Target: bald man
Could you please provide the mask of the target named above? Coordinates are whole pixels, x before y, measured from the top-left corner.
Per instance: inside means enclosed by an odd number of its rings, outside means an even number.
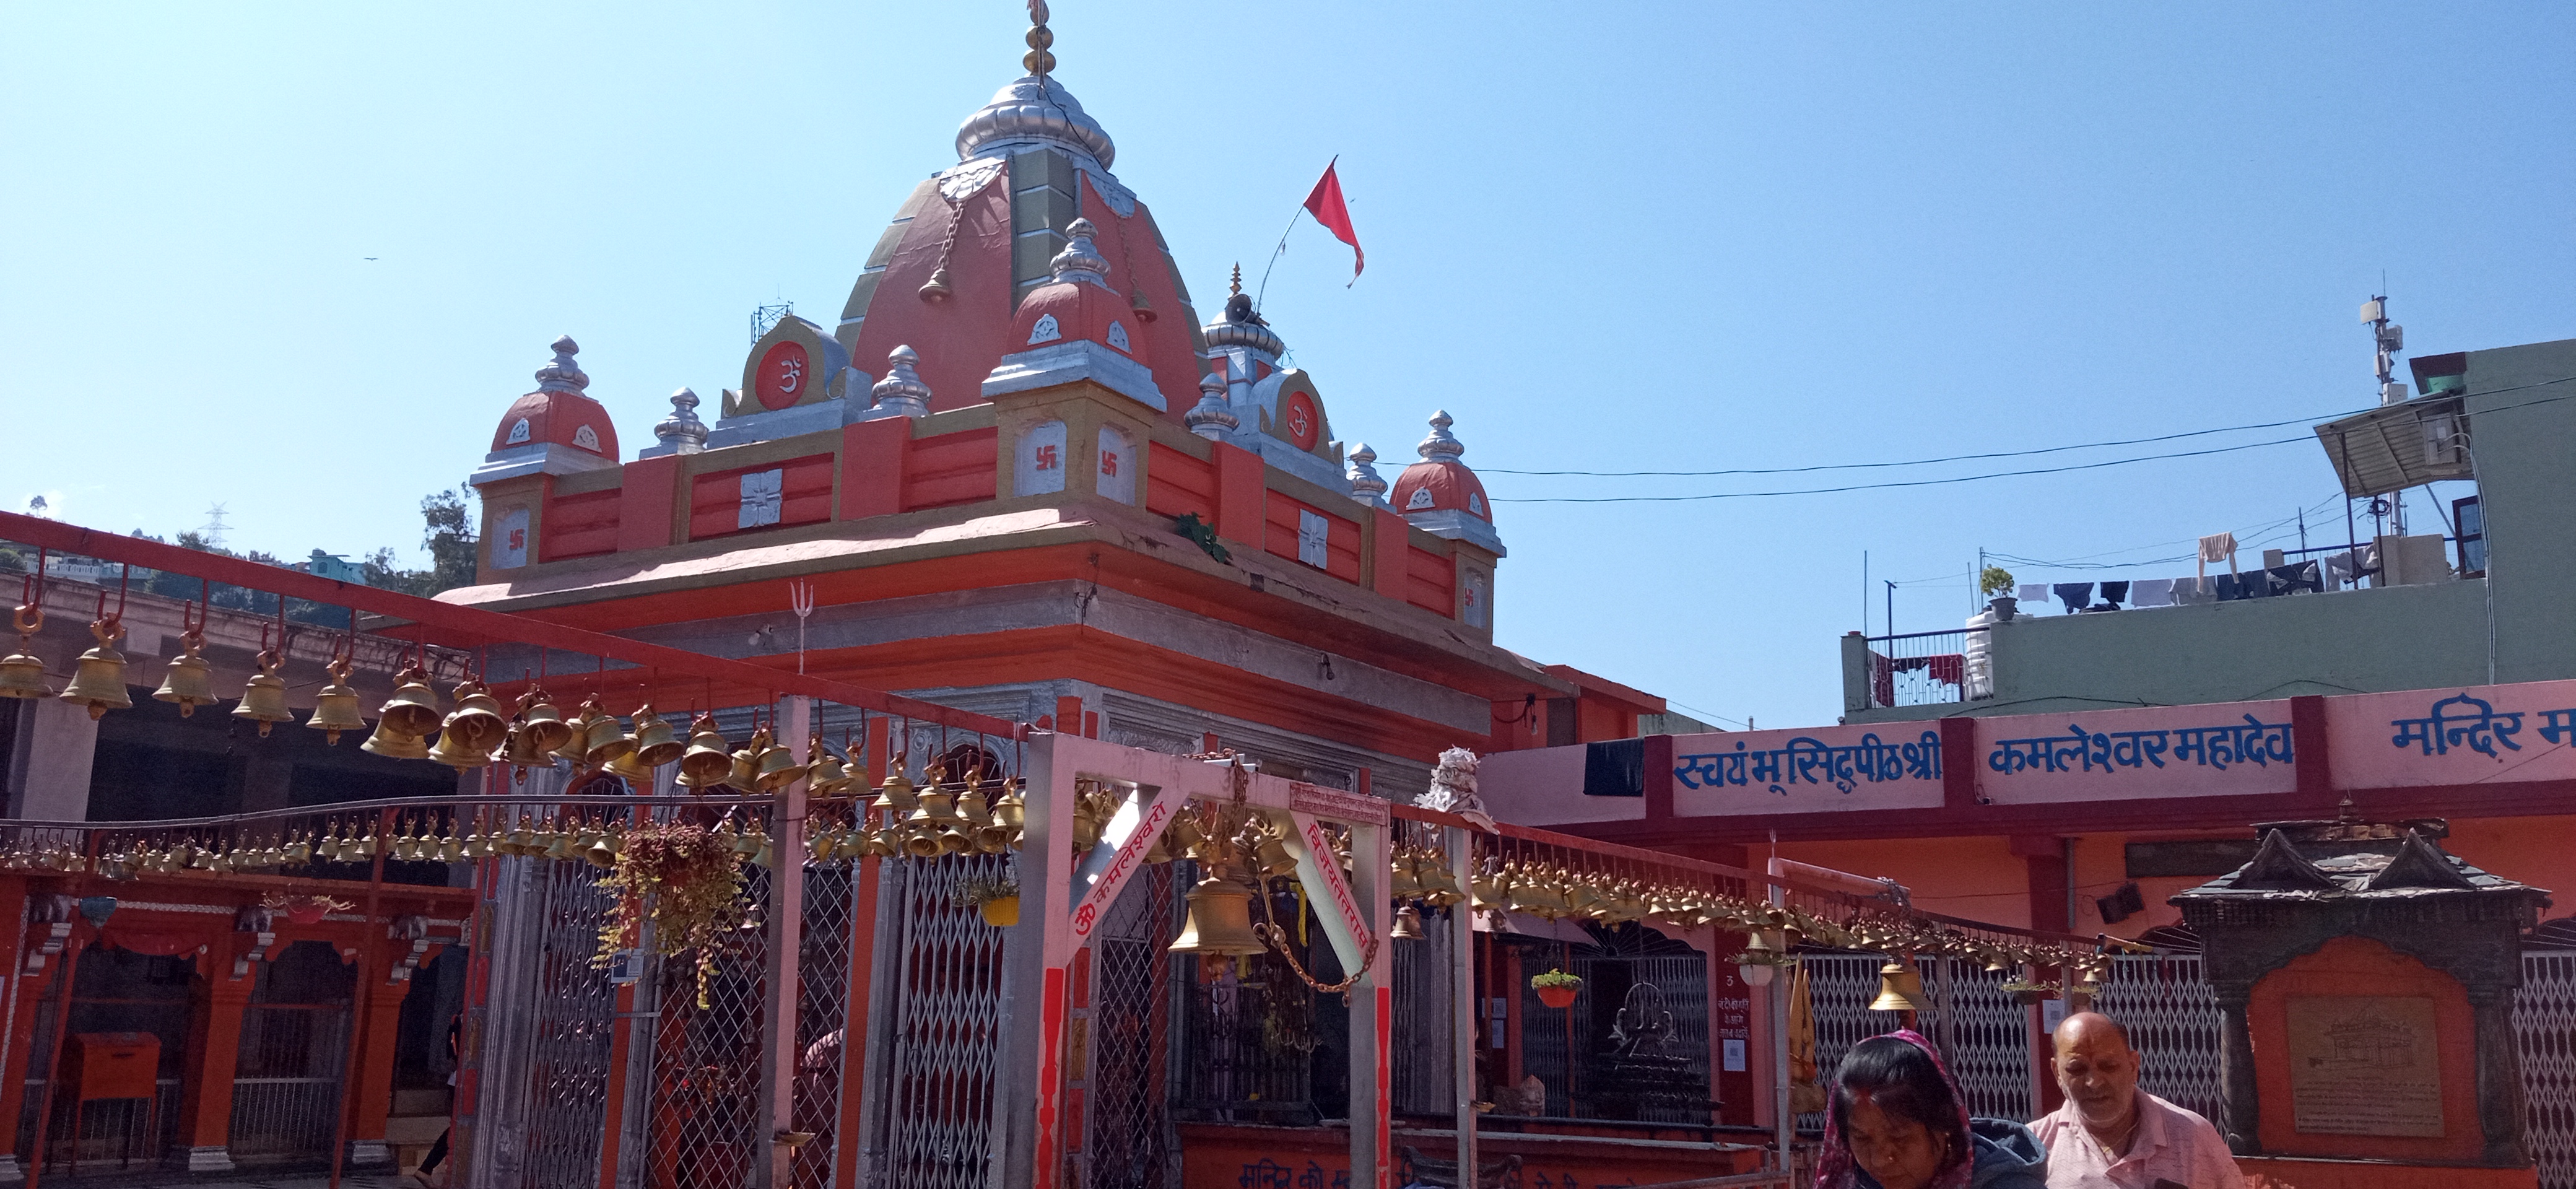
[[[2031,1125],[2048,1151],[2048,1186],[2057,1189],[2244,1189],[2245,1183],[2222,1137],[2206,1118],[2136,1087],[2141,1062],[2123,1026],[2106,1016],[2091,1012],[2069,1015],[2053,1033],[2055,1074],[2066,1100],[2062,1107]]]

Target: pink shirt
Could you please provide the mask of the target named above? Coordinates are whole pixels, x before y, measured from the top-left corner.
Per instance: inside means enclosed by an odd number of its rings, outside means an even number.
[[[2222,1137],[2205,1118],[2142,1090],[2136,1094],[2139,1128],[2125,1155],[2114,1159],[2085,1129],[2073,1102],[2033,1123],[2032,1128],[2048,1151],[2047,1180],[2050,1189],[2153,1189],[2159,1179],[2192,1189],[2244,1189],[2245,1183]]]

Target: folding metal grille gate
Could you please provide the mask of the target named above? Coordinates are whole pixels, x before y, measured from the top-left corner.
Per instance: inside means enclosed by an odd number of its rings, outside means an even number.
[[[519,1183],[535,1187],[595,1183],[602,1149],[616,1007],[614,985],[590,964],[612,897],[597,887],[599,872],[586,864],[511,858],[504,863],[527,865],[539,942],[530,957],[535,972],[528,1002],[534,1017],[528,1040],[528,1114],[518,1135],[488,1133],[492,1140],[519,1147]]]
[[[1918,1013],[1918,1027],[1941,1048],[1975,1116],[2025,1120],[2031,1118],[2030,1079],[2032,1052],[2028,1011],[2000,990],[2008,972],[1986,972],[1971,963],[1950,959],[1924,959],[1920,964],[1932,1011]],[[1808,954],[1799,959],[1808,976],[1815,1028],[1818,1068],[1828,1079],[1848,1049],[1863,1040],[1898,1030],[1898,1014],[1867,1009],[1879,993],[1884,955]],[[1800,1128],[1822,1130],[1825,1117],[1819,1112],[1799,1116]]]
[[[2527,1140],[2538,1167],[2542,1189],[2576,1189],[2576,950],[2528,951],[2522,955],[2524,982],[2517,995],[2514,1016],[2526,1102]]]
[[[1092,1005],[1075,1026],[1083,1031],[1088,1066],[1080,1070],[1088,1104],[1077,1183],[1092,1189],[1158,1189],[1178,1183],[1177,1137],[1167,1105],[1172,959],[1166,949],[1175,935],[1172,864],[1159,864],[1140,871],[1122,891],[1091,945]]]
[[[1613,936],[1603,946],[1573,947],[1561,961],[1583,981],[1571,1008],[1546,1008],[1524,977],[1519,993],[1523,1070],[1544,1084],[1546,1114],[1566,1118],[1635,1118],[1665,1122],[1709,1123],[1708,1098],[1707,959],[1697,952],[1653,953],[1621,948],[1622,938]],[[1652,1052],[1632,1055],[1670,1066],[1662,1093],[1643,1094],[1635,1072],[1621,1068],[1611,1034],[1620,1011],[1629,1008],[1670,1016],[1668,1032],[1651,1042]],[[1535,971],[1559,964],[1553,955],[1526,958],[1525,970]],[[1641,931],[1624,939],[1653,947],[1661,938]]]
[[[768,1159],[769,1143],[758,1134],[764,1015],[762,1003],[767,945],[762,930],[745,929],[736,944],[719,954],[708,984],[708,1006],[698,1006],[697,960],[689,956],[660,963],[660,1015],[654,1022],[652,1095],[647,1184],[654,1189],[737,1189],[747,1183],[753,1161]],[[745,867],[744,897],[761,919],[766,919],[770,881],[763,868]]]
[[[815,1137],[796,1151],[792,1167],[795,1189],[829,1189],[838,1137],[843,1049],[846,1042],[852,920],[861,873],[851,866],[809,866],[803,871],[796,1050],[800,1058],[793,1084],[793,1130],[810,1133]]]
[[[1444,911],[1426,911],[1424,938],[1391,944],[1394,1015],[1392,1030],[1394,1049],[1391,1055],[1391,1107],[1395,1114],[1433,1116],[1454,1120],[1454,1090],[1451,1060],[1452,1036],[1451,931]]]
[[[2140,1056],[2139,1087],[2217,1123],[2223,1120],[2223,1091],[2220,1077],[2221,1017],[2218,1005],[2207,983],[2200,955],[2194,954],[2160,954],[2116,957],[2096,1006],[2124,1026]]]
[[[891,1078],[884,1088],[883,1143],[876,1145],[884,1189],[981,1189],[989,1161],[999,1052],[1004,930],[984,925],[975,908],[956,906],[951,896],[961,878],[1003,874],[1008,856],[952,856],[895,863],[879,928],[893,930],[894,965],[887,1003],[891,1027],[870,1030],[891,1044]]]

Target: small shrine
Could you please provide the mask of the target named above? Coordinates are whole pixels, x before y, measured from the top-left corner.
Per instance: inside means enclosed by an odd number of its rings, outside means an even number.
[[[2258,852],[2246,866],[2171,899],[2204,942],[2207,975],[2223,1015],[2221,1071],[2225,1108],[2220,1130],[2249,1170],[2282,1184],[2416,1184],[2426,1168],[2441,1168],[2442,1184],[2535,1185],[2512,1019],[2514,990],[2521,984],[2520,935],[2550,902],[2545,891],[2488,873],[2443,852],[2448,825],[2437,818],[2370,824],[2353,818],[2348,803],[2340,820],[2264,823]]]

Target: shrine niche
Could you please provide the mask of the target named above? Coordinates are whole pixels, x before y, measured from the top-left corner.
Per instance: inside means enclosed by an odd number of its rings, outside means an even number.
[[[2263,824],[2259,850],[2245,867],[2170,899],[2205,944],[2206,971],[2222,1012],[2223,1133],[2238,1156],[2374,1162],[2404,1166],[2530,1170],[2524,1103],[2510,1011],[2521,978],[2520,935],[2549,903],[2547,892],[2478,869],[2442,851],[2447,823],[2432,819],[2386,824],[2355,821],[2347,805],[2340,820]]]
[[[854,394],[845,390],[851,378],[841,374],[849,365],[849,352],[819,326],[791,313],[779,319],[753,346],[746,359],[742,389],[725,391],[721,414],[725,419],[738,418],[856,395],[863,406],[867,402],[864,390]]]

